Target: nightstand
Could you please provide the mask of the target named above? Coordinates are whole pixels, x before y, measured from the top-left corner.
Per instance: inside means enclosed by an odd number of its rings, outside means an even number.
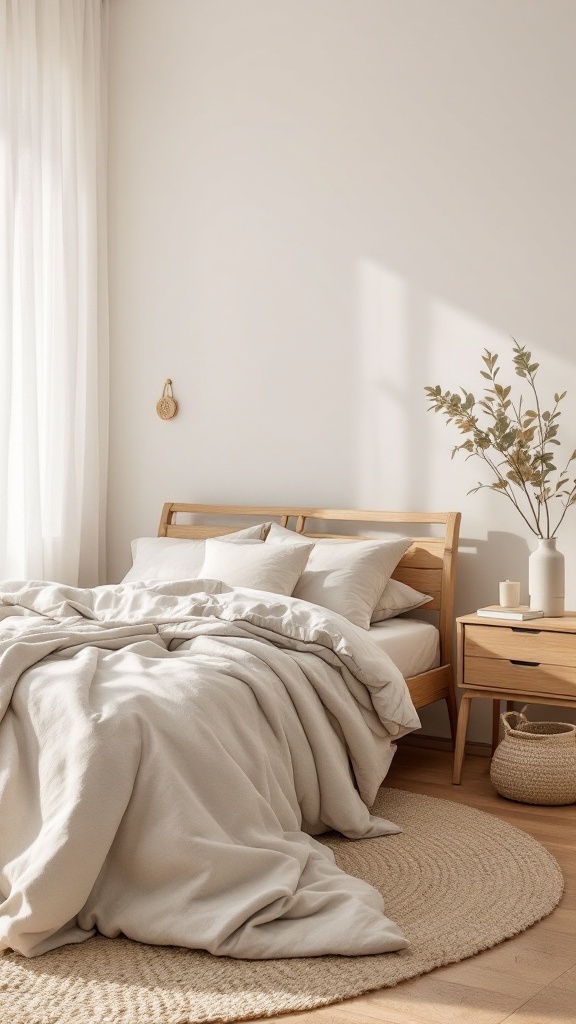
[[[567,612],[563,617],[541,618],[524,621],[480,617],[475,614],[459,617],[457,621],[457,686],[462,691],[454,754],[453,784],[460,784],[471,702],[475,697],[493,700],[492,753],[498,743],[501,701],[506,699],[509,710],[513,701],[576,707],[576,612]]]

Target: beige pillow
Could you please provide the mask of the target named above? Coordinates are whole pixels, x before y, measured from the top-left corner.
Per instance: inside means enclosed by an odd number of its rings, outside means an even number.
[[[309,543],[270,545],[248,541],[244,543],[229,544],[223,543],[218,539],[207,539],[204,561],[201,572],[202,578],[219,580],[231,586],[243,587],[290,596],[305,567],[314,545]]]
[[[373,613],[371,619],[372,623],[383,621],[419,607],[432,601],[434,597],[421,593],[402,582],[391,578],[386,585]]]
[[[200,577],[205,554],[205,540],[184,539],[157,537],[143,537],[131,541],[133,565],[121,582],[133,582],[149,580],[175,581]],[[234,543],[248,539],[259,541],[265,536],[267,526],[259,524],[218,538],[227,543]]]

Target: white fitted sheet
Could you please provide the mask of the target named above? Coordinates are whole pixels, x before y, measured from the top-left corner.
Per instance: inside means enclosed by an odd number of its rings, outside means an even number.
[[[372,625],[369,630],[369,636],[392,660],[406,679],[439,665],[439,631],[433,624],[416,619],[397,617]]]

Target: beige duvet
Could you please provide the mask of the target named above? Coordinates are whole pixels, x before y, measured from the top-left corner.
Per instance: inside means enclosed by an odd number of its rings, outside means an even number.
[[[395,825],[368,813],[394,752],[392,737],[419,725],[405,683],[390,659],[338,616],[303,601],[228,587],[210,580],[177,583],[129,584],[82,590],[49,584],[11,583],[0,590],[0,946],[32,957],[59,945],[88,939],[97,930],[111,938],[121,932],[138,941],[206,949],[215,954],[249,958],[375,953],[404,948],[407,940],[385,915],[381,897],[370,886],[339,871],[330,851],[312,837],[331,828],[354,838],[398,832]]]

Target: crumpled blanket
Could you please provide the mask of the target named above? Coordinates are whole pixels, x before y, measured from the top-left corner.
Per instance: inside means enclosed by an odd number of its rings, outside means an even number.
[[[368,813],[394,752],[393,738],[420,725],[406,686],[390,659],[339,616],[303,601],[226,586],[215,581],[197,580],[174,583],[126,584],[85,590],[53,584],[6,582],[0,591],[0,946],[30,957],[99,933],[112,937],[122,934],[142,942],[205,949],[215,954],[249,959],[329,954],[367,954],[402,949],[408,944],[398,927],[385,916],[382,899],[371,886],[338,870],[331,852],[313,837],[331,828],[353,838],[398,833],[396,825]]]

